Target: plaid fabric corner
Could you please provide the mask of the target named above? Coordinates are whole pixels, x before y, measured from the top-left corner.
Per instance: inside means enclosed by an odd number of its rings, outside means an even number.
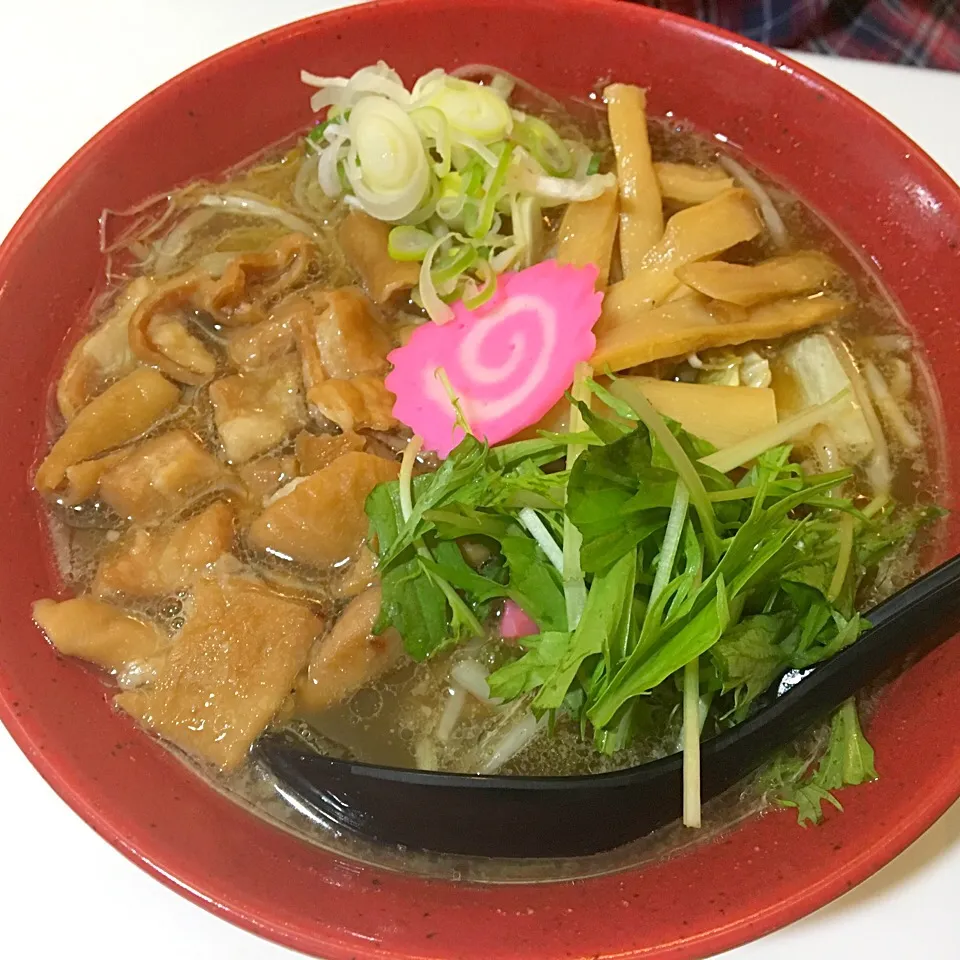
[[[758,0],[652,0],[649,5],[679,13],[717,25],[768,45],[902,64],[954,70],[960,69],[960,6],[952,0]]]

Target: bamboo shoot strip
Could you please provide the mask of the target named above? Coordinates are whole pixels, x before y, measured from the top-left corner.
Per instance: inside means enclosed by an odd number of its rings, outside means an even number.
[[[661,239],[663,232],[662,202],[656,173],[654,169],[647,129],[646,106],[646,92],[639,87],[613,83],[604,90],[612,139],[616,156],[620,201],[620,254],[625,276],[630,276],[638,267],[642,259]]]
[[[708,348],[736,345],[756,340],[774,339],[833,321],[851,309],[851,302],[835,296],[819,295],[812,298],[788,299],[751,308],[743,313],[743,319],[731,319],[715,304],[698,297],[688,297],[668,303],[654,310],[638,310],[632,313],[622,312],[607,302],[596,330],[596,348],[590,362],[594,370],[615,372],[669,357],[683,356]]]
[[[754,238],[761,232],[762,225],[754,200],[746,190],[732,188],[707,202],[680,211],[671,217],[661,238],[625,272],[625,279],[610,287],[604,307],[605,314],[632,315],[662,303],[680,284],[675,271],[687,264],[715,256],[736,245]],[[621,222],[621,257],[623,253],[623,228]],[[625,201],[621,193],[621,210]]]
[[[580,267],[593,263],[598,269],[597,290],[607,287],[618,220],[617,189],[612,187],[593,200],[569,204],[564,213],[559,232],[557,259],[559,263]]]
[[[839,273],[835,264],[827,257],[817,252],[804,252],[781,257],[775,257],[755,265],[736,264],[717,261],[692,263],[678,269],[677,276],[683,283],[711,298],[746,307],[781,297],[810,293],[822,287]]]
[[[734,180],[720,166],[702,167],[686,163],[656,162],[654,167],[663,199],[689,205],[699,204],[707,201],[735,185]]]

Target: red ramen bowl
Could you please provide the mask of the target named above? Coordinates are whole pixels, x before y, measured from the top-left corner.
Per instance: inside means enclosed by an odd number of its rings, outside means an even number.
[[[223,170],[309,122],[311,115],[299,68],[341,75],[383,57],[409,79],[436,65],[494,63],[557,95],[583,95],[604,77],[649,86],[651,112],[683,119],[702,133],[721,136],[832,223],[897,301],[925,349],[943,400],[949,443],[960,433],[960,354],[953,317],[960,298],[960,191],[914,144],[863,104],[778,54],[711,28],[645,7],[588,0],[400,0],[350,9],[297,23],[241,44],[189,70],[136,104],[84,147],[43,190],[0,248],[0,433],[5,453],[0,482],[6,548],[0,554],[0,717],[48,782],[99,834],[164,883],[231,921],[279,942],[330,960],[358,957],[477,958],[597,956],[685,958],[721,951],[794,920],[860,882],[912,842],[960,795],[960,664],[960,642],[950,642],[886,688],[870,729],[881,779],[843,794],[844,814],[830,811],[820,829],[799,830],[790,812],[755,818],[721,838],[645,867],[582,881],[494,887],[430,880],[349,862],[268,824],[216,791],[113,708],[101,679],[76,662],[59,659],[30,621],[30,602],[60,589],[30,476],[46,414],[53,359],[104,283],[97,222],[103,208],[126,209],[168,187]],[[954,519],[946,534],[952,553],[960,546],[960,529]]]

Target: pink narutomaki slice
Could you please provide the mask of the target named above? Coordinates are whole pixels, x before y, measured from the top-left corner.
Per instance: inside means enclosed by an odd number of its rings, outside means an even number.
[[[500,634],[503,639],[516,639],[536,635],[540,633],[539,627],[533,619],[517,604],[512,600],[506,599],[500,619]]]
[[[519,272],[500,276],[497,294],[484,306],[471,312],[460,302],[453,305],[454,318],[445,325],[426,323],[415,331],[406,345],[388,355],[395,368],[386,378],[386,387],[397,396],[393,415],[424,438],[424,447],[445,457],[463,438],[463,429],[457,425],[454,406],[438,371],[444,371],[472,434],[494,445],[537,422],[571,387],[577,362],[588,360],[596,348],[593,327],[600,315],[602,294],[593,290],[597,275],[595,266],[573,267],[546,261]]]

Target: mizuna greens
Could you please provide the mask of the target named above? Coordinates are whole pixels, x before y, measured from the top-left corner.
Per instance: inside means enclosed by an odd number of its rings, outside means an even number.
[[[687,719],[699,716],[699,730],[686,729],[686,751],[701,737],[741,721],[785,670],[810,667],[854,642],[867,625],[854,606],[858,591],[886,554],[938,512],[876,500],[861,510],[845,494],[852,472],[809,473],[791,459],[788,444],[768,445],[763,436],[725,473],[710,464],[721,461],[712,447],[646,405],[627,406],[591,379],[582,384],[617,416],[599,417],[583,399],[572,402],[584,430],[490,448],[468,435],[436,472],[377,486],[366,505],[377,545],[383,595],[378,630],[397,627],[412,658],[421,659],[482,634],[499,598],[512,598],[538,623],[540,634],[523,639],[516,655],[488,677],[489,693],[505,701],[525,700],[535,716],[572,723],[606,755],[621,750],[682,707],[686,688]],[[476,568],[465,561],[460,545],[468,541],[486,544],[490,558]],[[853,781],[836,762],[825,789]],[[857,723],[851,706],[844,714],[843,738]],[[562,459],[571,444],[582,450],[569,467]],[[579,576],[570,577],[569,558],[579,554]],[[585,591],[582,607],[570,598]]]

